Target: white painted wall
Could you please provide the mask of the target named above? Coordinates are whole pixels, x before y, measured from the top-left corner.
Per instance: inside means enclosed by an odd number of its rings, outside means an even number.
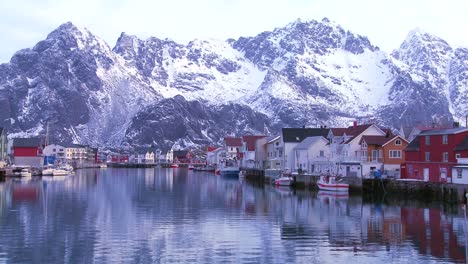
[[[463,168],[452,168],[452,183],[461,184],[468,184],[468,164],[467,166],[463,166]],[[458,169],[461,169],[462,173],[462,177],[460,178],[459,179],[458,173]]]

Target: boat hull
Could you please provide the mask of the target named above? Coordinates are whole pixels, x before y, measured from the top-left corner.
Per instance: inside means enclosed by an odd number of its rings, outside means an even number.
[[[53,171],[53,176],[65,176],[70,174],[71,172],[65,170],[57,169]]]
[[[291,186],[293,182],[294,181],[292,177],[280,177],[282,178],[275,179],[275,185],[280,186]]]
[[[317,185],[320,190],[332,191],[337,192],[348,192],[349,188],[349,185],[347,184],[330,184],[318,182]]]
[[[220,175],[226,177],[239,177],[240,169],[240,168],[233,167],[229,167],[220,170]]]

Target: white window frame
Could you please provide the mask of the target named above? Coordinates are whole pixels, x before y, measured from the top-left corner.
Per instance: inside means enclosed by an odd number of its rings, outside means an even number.
[[[425,160],[426,162],[430,162],[430,157],[431,155],[430,154],[432,153],[428,152],[425,152]]]
[[[448,135],[442,135],[442,144],[446,145],[447,143],[448,145]]]
[[[361,145],[363,149],[368,147],[368,146],[364,140]]]
[[[392,159],[401,159],[402,155],[401,150],[389,150],[389,157]]]
[[[396,139],[395,141],[395,145],[399,145],[398,146],[402,145],[402,141],[400,139]]]
[[[448,152],[443,152],[442,155],[442,162],[448,162]]]
[[[457,178],[463,178],[463,169],[459,168],[456,169],[457,173]]]
[[[460,153],[456,153],[458,154],[455,154],[455,159],[457,159],[461,158],[461,154]]]

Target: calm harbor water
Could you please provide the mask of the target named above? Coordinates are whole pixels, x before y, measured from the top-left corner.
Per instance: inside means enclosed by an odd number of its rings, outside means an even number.
[[[103,170],[80,170],[70,177],[46,177],[28,180],[7,179],[0,183],[0,263],[230,263],[465,263],[465,218],[461,208],[445,212],[441,205],[418,206],[408,200],[404,207],[384,203],[364,203],[360,196],[338,196],[332,193],[301,191],[266,186],[256,187],[241,180],[225,179],[213,174],[188,171],[184,169],[109,169]]]

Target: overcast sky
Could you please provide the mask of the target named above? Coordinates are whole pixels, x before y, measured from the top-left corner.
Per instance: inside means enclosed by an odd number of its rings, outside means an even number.
[[[61,24],[68,21],[87,28],[97,35],[105,39],[112,48],[120,34],[124,32],[144,38],[151,36],[162,38],[168,38],[184,43],[196,38],[214,38],[219,39],[236,38],[240,36],[250,36],[285,25],[299,18],[306,20],[321,20],[324,16],[340,24],[343,28],[368,37],[373,44],[388,52],[398,47],[404,39],[409,31],[417,27],[421,29],[444,38],[450,45],[468,47],[468,0],[391,0],[385,1],[371,0],[217,0],[58,0],[0,0],[0,62],[8,62],[15,51],[32,46]]]

